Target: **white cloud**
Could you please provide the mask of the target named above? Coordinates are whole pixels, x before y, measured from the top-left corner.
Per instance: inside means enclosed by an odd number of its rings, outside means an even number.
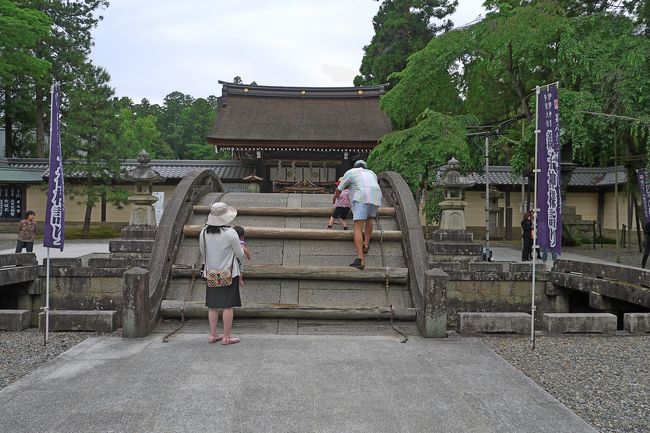
[[[104,19],[95,31],[94,62],[108,69],[119,96],[128,96],[137,101],[145,97],[160,104],[166,94],[177,90],[198,97],[221,93],[217,80],[230,80],[238,74],[245,80],[267,85],[340,86],[351,85],[360,65],[364,46],[369,43],[373,34],[372,21],[380,2],[369,0],[250,0],[244,2],[233,0],[185,0],[181,2],[172,0],[111,0],[109,8],[102,12]],[[453,18],[456,24],[463,24],[472,20],[481,12],[479,0],[460,0],[459,10]]]

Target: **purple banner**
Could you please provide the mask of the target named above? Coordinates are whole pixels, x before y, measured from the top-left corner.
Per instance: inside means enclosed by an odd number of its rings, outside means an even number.
[[[560,132],[558,91],[556,83],[539,89],[537,97],[537,162],[539,171],[537,179],[537,205],[539,209],[536,220],[537,228],[537,244],[541,247],[560,254],[562,239],[562,215],[560,177]]]
[[[640,194],[640,198],[643,206],[644,216],[644,223],[650,222],[650,179],[648,173],[646,169],[638,169],[637,173],[639,184]]]
[[[52,86],[51,109],[50,146],[49,165],[48,190],[46,208],[46,217],[44,227],[44,239],[43,246],[51,248],[58,248],[62,251],[64,247],[64,182],[63,163],[61,149],[59,124],[60,104],[60,88],[57,82]]]

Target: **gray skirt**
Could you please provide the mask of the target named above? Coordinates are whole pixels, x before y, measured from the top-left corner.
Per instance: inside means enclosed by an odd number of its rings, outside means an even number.
[[[206,287],[206,306],[209,308],[215,308],[220,309],[236,307],[241,307],[241,301],[239,287],[239,276],[233,278],[233,282],[230,286],[220,287]]]

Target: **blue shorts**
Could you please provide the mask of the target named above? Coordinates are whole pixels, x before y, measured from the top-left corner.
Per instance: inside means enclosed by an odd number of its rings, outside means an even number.
[[[378,206],[373,204],[367,203],[361,203],[354,201],[352,203],[353,221],[364,220],[371,218],[376,218],[378,209]]]

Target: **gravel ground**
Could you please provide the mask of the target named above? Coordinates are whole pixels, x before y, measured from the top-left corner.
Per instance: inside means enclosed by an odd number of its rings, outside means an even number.
[[[591,425],[602,433],[633,433],[650,432],[650,336],[619,336],[612,337],[590,336],[549,337],[545,336],[536,338],[536,350],[532,352],[529,337],[483,337],[482,341]]]
[[[0,389],[3,388],[89,337],[97,335],[92,332],[58,332],[50,334],[47,346],[43,346],[43,335],[35,327],[21,332],[6,332],[0,331]]]

